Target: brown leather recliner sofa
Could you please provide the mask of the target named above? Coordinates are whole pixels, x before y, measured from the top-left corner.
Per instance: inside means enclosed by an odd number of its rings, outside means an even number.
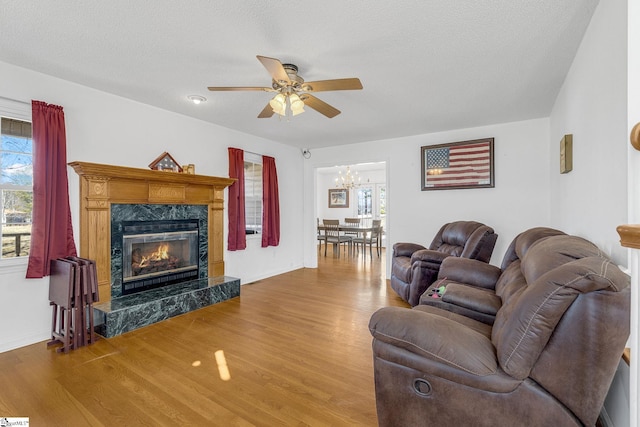
[[[595,424],[617,367],[629,333],[630,321],[630,279],[591,243],[579,237],[560,234],[541,238],[532,243],[521,257],[501,272],[497,280],[507,287],[513,284],[515,290],[507,296],[497,311],[493,326],[455,312],[428,305],[420,305],[414,308],[386,307],[373,314],[369,325],[373,338],[374,369],[378,418],[380,426],[449,426],[462,425],[485,426],[507,425],[548,426],[578,426]]]
[[[452,257],[444,260],[439,271],[437,280],[420,296],[420,304],[431,305],[461,314],[491,325],[494,321],[497,312],[505,301],[527,284],[525,280],[514,280],[513,276],[521,273],[521,264],[522,260],[531,246],[538,241],[547,237],[566,234],[560,230],[544,227],[537,227],[525,231],[516,236],[506,251],[500,268],[492,265],[474,260]],[[593,245],[587,242],[583,245],[584,255],[598,256],[601,252]]]
[[[491,227],[475,221],[458,221],[444,224],[436,235],[428,248],[415,243],[395,243],[393,247],[392,264],[390,285],[395,292],[412,306],[417,305],[421,296],[436,279],[442,262],[445,258],[453,256],[474,259],[487,263],[489,262],[498,236]]]

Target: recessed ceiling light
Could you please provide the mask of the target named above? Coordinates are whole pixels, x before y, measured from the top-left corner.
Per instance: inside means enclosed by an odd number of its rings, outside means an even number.
[[[195,104],[197,105],[203,102],[206,102],[207,99],[205,97],[198,95],[190,95],[186,97]]]

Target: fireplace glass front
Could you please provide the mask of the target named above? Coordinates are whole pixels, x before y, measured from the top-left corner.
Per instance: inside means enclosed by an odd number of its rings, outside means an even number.
[[[134,221],[128,222],[123,222],[122,269],[122,294],[125,295],[198,278],[199,225],[197,220]]]

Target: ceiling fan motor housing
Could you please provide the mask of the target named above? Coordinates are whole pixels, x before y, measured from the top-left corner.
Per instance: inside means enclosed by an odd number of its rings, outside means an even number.
[[[301,90],[301,87],[304,82],[304,79],[298,75],[298,67],[293,64],[282,64],[285,71],[291,82],[279,81],[274,81],[272,87],[277,90],[288,89],[290,91],[297,91]]]

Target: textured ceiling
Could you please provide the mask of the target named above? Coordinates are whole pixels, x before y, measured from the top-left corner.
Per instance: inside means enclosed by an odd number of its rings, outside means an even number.
[[[0,60],[243,132],[303,148],[313,148],[405,136],[548,116],[551,108],[598,0],[480,0],[476,1],[406,0],[393,2],[366,0],[347,1],[149,0],[65,0],[0,0]],[[300,74],[306,81],[359,77],[365,89],[358,91],[322,92],[315,95],[343,112],[331,120],[310,109],[290,120],[256,118],[273,94],[262,92],[208,92],[207,86],[270,86],[271,77],[255,57],[260,54],[298,65]],[[205,96],[209,101],[196,107],[186,99],[191,93]]]

